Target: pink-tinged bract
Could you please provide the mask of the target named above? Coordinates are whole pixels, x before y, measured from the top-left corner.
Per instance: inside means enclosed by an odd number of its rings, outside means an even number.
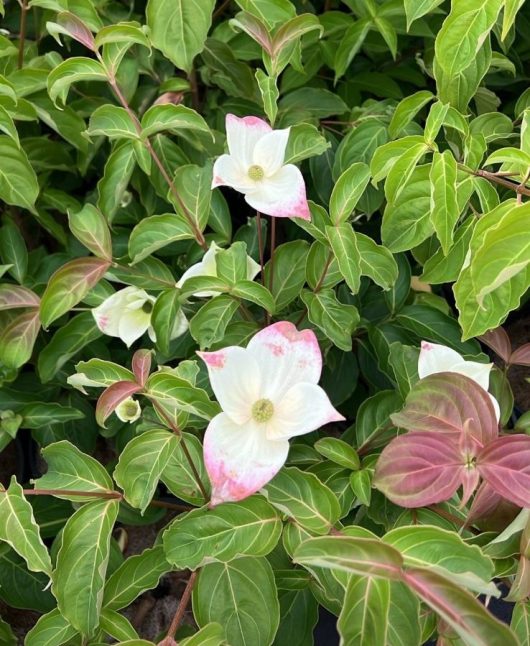
[[[374,475],[373,484],[393,502],[403,507],[420,507],[444,501],[451,497],[462,483],[466,467],[460,450],[450,435],[426,432],[409,432],[394,439],[385,448],[378,460]]]

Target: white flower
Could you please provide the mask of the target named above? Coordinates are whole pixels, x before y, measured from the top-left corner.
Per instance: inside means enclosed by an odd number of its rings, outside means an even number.
[[[310,221],[310,214],[307,202],[304,179],[299,169],[293,164],[283,164],[290,128],[274,130],[262,119],[252,116],[240,118],[228,113],[226,117],[226,129],[229,154],[221,155],[214,164],[212,188],[223,185],[229,186],[244,194],[247,203],[261,213],[279,217],[299,217]]]
[[[311,432],[330,422],[344,419],[333,407],[323,389],[317,385],[322,370],[322,357],[315,334],[309,330],[298,331],[291,322],[278,322],[257,333],[250,341],[246,349],[233,346],[218,351],[198,353],[207,365],[212,388],[223,411],[211,420],[204,437],[204,455],[206,467],[212,484],[212,506],[223,502],[240,500],[259,490],[274,476],[285,463],[289,449],[289,438]]]
[[[140,417],[141,413],[141,409],[140,405],[137,400],[133,399],[133,397],[128,397],[117,406],[114,411],[119,419],[123,422],[127,422],[132,423]]]
[[[443,345],[422,341],[418,364],[418,376],[422,379],[432,374],[443,372],[451,372],[461,374],[468,377],[474,381],[485,390],[488,391],[489,383],[489,377],[493,364],[489,363],[488,364],[465,360],[459,353],[452,349]],[[497,421],[500,419],[500,408],[496,399],[490,394],[491,400],[496,413]]]
[[[128,348],[147,331],[151,340],[156,341],[155,333],[151,325],[151,318],[153,307],[156,299],[142,289],[133,286],[129,286],[116,292],[91,311],[101,332],[107,335],[121,338]],[[183,313],[179,311],[173,327],[171,338],[175,338],[186,331],[188,324]]]
[[[217,276],[217,267],[215,258],[217,254],[222,249],[214,242],[212,242],[209,249],[204,255],[201,261],[193,265],[185,271],[179,280],[176,285],[179,289],[190,278],[201,276]],[[251,257],[247,255],[247,280],[253,280],[260,271],[260,265],[254,261]],[[194,293],[194,297],[205,298],[218,295],[216,291],[206,290]]]

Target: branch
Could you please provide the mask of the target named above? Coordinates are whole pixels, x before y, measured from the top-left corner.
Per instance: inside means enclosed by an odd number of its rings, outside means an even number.
[[[18,69],[22,69],[24,62],[24,52],[26,35],[27,21],[27,13],[28,11],[27,0],[21,0],[20,6],[21,8],[19,35],[18,67]]]
[[[187,583],[172,621],[167,634],[168,639],[174,638],[177,630],[183,618],[186,611],[198,573],[197,571],[191,573],[190,577]]]
[[[480,169],[479,170],[471,171],[472,174],[476,176],[481,177],[510,189],[514,191],[519,195],[530,196],[530,189],[522,185],[525,183],[518,184],[507,179],[502,176],[500,176],[496,173]]]

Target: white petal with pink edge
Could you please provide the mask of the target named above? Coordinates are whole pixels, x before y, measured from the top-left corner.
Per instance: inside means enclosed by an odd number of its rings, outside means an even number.
[[[289,136],[290,128],[274,130],[262,137],[256,144],[253,154],[253,164],[260,166],[264,171],[266,176],[274,175],[280,169],[283,164]]]
[[[345,419],[332,405],[327,395],[321,387],[313,384],[305,383],[298,383],[289,389],[279,403],[275,405],[274,415],[267,427],[267,437],[272,440],[288,439],[297,436],[316,430],[328,423],[335,421],[341,421]]]
[[[255,188],[255,183],[248,175],[248,166],[244,165],[242,161],[231,155],[223,154],[214,163],[213,171],[212,188],[225,185],[231,187],[240,192],[244,193]]]
[[[253,154],[255,146],[261,138],[273,129],[263,120],[254,116],[249,116],[241,118],[229,113],[226,117],[226,123],[227,142],[230,155],[247,168],[253,164]]]
[[[271,441],[266,438],[262,426],[251,422],[238,426],[224,413],[220,413],[210,421],[204,437],[204,457],[206,467],[212,486],[211,506],[226,502],[241,500],[256,492],[274,477],[286,461],[290,444],[286,441]]]
[[[299,169],[291,163],[280,168],[275,174],[256,183],[255,189],[246,193],[245,198],[247,203],[261,213],[276,217],[299,217],[310,221],[309,207],[307,202],[305,185],[303,177]]]
[[[322,367],[322,355],[315,335],[312,330],[306,330],[298,331],[293,323],[286,321],[282,321],[267,327],[256,334],[250,341],[247,347],[247,351],[254,359],[260,368],[263,379],[260,397],[271,399],[274,402],[279,401],[291,387],[297,383],[302,382],[317,384],[320,378]]]
[[[217,400],[223,410],[235,424],[242,424],[250,421],[252,405],[260,398],[261,381],[261,375],[259,366],[253,357],[249,355],[248,351],[242,348],[234,346],[213,352],[201,352],[197,353],[207,365],[211,385]]]

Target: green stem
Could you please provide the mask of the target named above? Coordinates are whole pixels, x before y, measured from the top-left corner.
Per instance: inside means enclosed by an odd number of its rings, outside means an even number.
[[[328,271],[331,263],[333,259],[333,253],[330,251],[322,272],[320,277],[313,291],[316,295],[322,288],[322,286]],[[298,327],[307,315],[307,308],[304,309],[299,319],[295,322],[295,326]]]

